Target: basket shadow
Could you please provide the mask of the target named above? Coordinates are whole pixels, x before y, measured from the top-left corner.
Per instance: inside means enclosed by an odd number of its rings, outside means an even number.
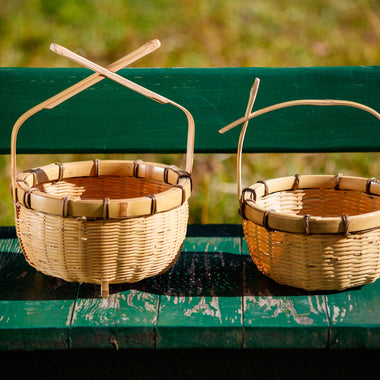
[[[142,291],[171,296],[181,296],[188,297],[199,296],[222,297],[234,297],[241,296],[242,292],[242,261],[240,255],[226,252],[182,252],[177,262],[165,273],[139,282],[140,283],[131,284],[131,288]]]
[[[131,289],[159,295],[205,296],[222,297],[231,297],[242,296],[242,283],[241,279],[242,269],[242,260],[240,255],[223,252],[182,252],[177,262],[165,273],[134,283],[110,284],[110,295],[127,291]],[[73,300],[77,298],[100,298],[100,286],[96,284],[83,284],[68,282],[61,279],[45,275],[38,271],[27,263],[24,256],[21,252],[0,252],[0,299],[9,301],[16,300]]]
[[[268,295],[277,296],[296,296],[338,293],[334,291],[329,292],[323,291],[308,292],[300,289],[278,284],[259,272],[249,255],[242,255],[226,252],[182,252],[178,260],[166,273],[134,283],[110,284],[110,295],[132,290],[160,295],[190,297],[200,296],[211,297],[235,297]],[[16,300],[74,300],[78,297],[83,298],[100,298],[100,286],[95,284],[83,284],[67,282],[58,278],[47,276],[37,271],[27,263],[22,252],[0,252],[0,299],[9,301]]]
[[[259,271],[249,255],[239,255],[226,252],[183,252],[177,262],[167,273],[147,279],[134,284],[130,284],[130,288],[146,292],[170,296],[194,297],[192,296],[227,297],[260,296],[297,296],[330,294],[337,293],[337,291],[310,291],[279,284],[263,274]]]
[[[14,253],[4,258],[4,252],[0,252],[0,301],[37,301],[60,300],[75,300],[78,292],[79,284],[67,282],[58,278],[47,276],[36,270],[27,263],[22,253]]]

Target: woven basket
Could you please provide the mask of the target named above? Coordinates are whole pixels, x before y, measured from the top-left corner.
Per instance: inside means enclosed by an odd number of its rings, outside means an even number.
[[[251,113],[260,81],[257,78],[252,89],[245,117],[238,120],[222,129],[222,133],[243,122],[238,148],[237,166],[238,176],[238,193],[244,233],[250,254],[259,270],[278,283],[307,290],[341,290],[370,283],[380,277],[380,185],[375,178],[362,178],[339,175],[309,175],[280,178],[262,181],[242,190],[241,181],[241,163],[242,147],[248,120],[265,113],[281,108],[298,105],[339,105],[355,107],[369,112],[380,119],[380,115],[371,108],[354,102],[334,100],[301,100],[277,104]]]
[[[173,166],[140,161],[100,160],[52,164],[23,172],[16,176],[16,141],[19,128],[27,118],[44,108],[51,108],[102,78],[95,74],[35,107],[20,117],[13,128],[11,150],[12,191],[15,208],[15,224],[21,247],[28,263],[43,273],[72,282],[83,282],[100,284],[102,297],[108,296],[110,283],[134,282],[165,272],[175,263],[181,251],[186,234],[188,218],[188,200],[191,194],[191,170],[193,158],[194,124],[191,113],[175,103],[150,92],[149,97],[175,105],[186,113],[188,120],[188,147],[185,172]],[[131,57],[127,56],[110,69],[116,70],[131,62]],[[121,76],[117,81],[127,85]]]

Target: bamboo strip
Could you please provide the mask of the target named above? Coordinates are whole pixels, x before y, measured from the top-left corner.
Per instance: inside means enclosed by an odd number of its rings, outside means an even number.
[[[241,198],[241,192],[242,188],[241,181],[241,164],[242,150],[243,142],[247,128],[249,120],[245,120],[243,124],[241,132],[239,136],[238,149],[237,169],[238,185],[237,192],[238,190],[239,201]],[[256,99],[257,94],[260,82],[260,78],[256,78],[250,92],[249,99],[246,110],[245,117],[246,117],[250,114]]]
[[[12,195],[13,201],[16,201],[16,147],[18,131],[26,120],[38,112],[45,108],[49,109],[53,108],[66,100],[105,78],[96,73],[65,90],[30,109],[20,116],[16,122],[12,130],[11,141],[11,173]],[[113,71],[117,71],[122,68],[125,67],[160,47],[160,42],[157,40],[153,40],[138,49],[115,62],[109,66],[109,69]]]
[[[154,163],[140,162],[141,170],[138,178],[133,177],[133,161],[99,161],[99,176],[93,176],[93,161],[72,162],[61,164],[65,168],[63,178],[58,182],[58,166],[54,164],[39,168],[35,179],[33,173],[23,173],[17,177],[17,181],[22,178],[22,182],[18,182],[17,195],[19,203],[38,211],[53,215],[62,216],[65,208],[67,216],[78,217],[101,218],[103,214],[103,204],[105,198],[110,198],[109,207],[109,218],[127,218],[151,215],[152,199],[147,196],[154,194],[156,199],[156,212],[164,212],[179,206],[190,198],[191,192],[191,181],[189,177],[181,177],[174,167],[168,168],[167,172],[175,173],[175,175],[169,175],[165,183],[165,165],[156,166]],[[31,182],[35,190],[31,191]],[[67,196],[71,196],[69,200],[65,200]],[[68,203],[63,207],[64,202]]]
[[[164,104],[168,103],[178,108],[184,112],[188,121],[188,137],[186,159],[186,171],[191,174],[193,162],[194,141],[195,129],[193,117],[187,109],[175,102],[135,83],[83,57],[73,52],[66,48],[56,44],[51,44],[51,50],[76,62],[88,68],[97,72],[102,75],[111,79],[151,99]]]

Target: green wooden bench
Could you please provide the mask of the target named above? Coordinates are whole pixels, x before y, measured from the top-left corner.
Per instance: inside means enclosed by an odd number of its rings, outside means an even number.
[[[179,261],[167,273],[133,284],[111,285],[109,298],[101,299],[97,285],[69,283],[50,278],[34,270],[24,259],[13,227],[0,227],[0,350],[63,350],[89,348],[109,349],[138,348],[320,348],[380,348],[380,281],[362,287],[341,292],[309,292],[278,285],[258,272],[248,253],[240,225],[189,225],[187,237]],[[185,106],[194,116],[196,126],[195,153],[236,153],[239,129],[220,135],[217,130],[244,115],[250,87],[255,77],[262,79],[255,109],[294,99],[346,99],[362,103],[380,110],[380,67],[316,67],[312,68],[162,68],[122,69],[120,74]],[[44,110],[26,122],[19,134],[18,154],[59,153],[136,153],[183,153],[186,149],[186,122],[184,114],[169,105],[158,104],[107,79],[51,110]],[[246,153],[269,152],[380,152],[380,130],[378,120],[359,110],[336,107],[317,108],[307,106],[280,110],[255,119],[249,127],[244,148]],[[89,70],[81,68],[54,69],[46,68],[0,68],[0,154],[9,155],[11,129],[17,118],[27,110],[90,74]]]

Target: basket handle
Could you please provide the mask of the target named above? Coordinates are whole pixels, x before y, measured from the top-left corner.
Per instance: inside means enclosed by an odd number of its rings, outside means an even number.
[[[100,74],[121,84],[147,97],[160,103],[173,105],[183,111],[186,115],[188,122],[187,150],[186,155],[186,171],[191,174],[193,162],[194,141],[195,129],[194,120],[191,114],[187,109],[175,102],[169,99],[143,87],[99,65],[73,52],[66,48],[56,44],[51,44],[50,48],[56,53],[66,57],[83,66],[95,71]]]
[[[13,126],[11,138],[11,178],[12,198],[15,203],[16,199],[16,153],[17,136],[20,128],[25,121],[32,116],[43,109],[52,109],[66,100],[104,79],[105,78],[97,73],[95,73],[50,98],[32,108],[21,115]],[[148,54],[154,51],[160,47],[160,41],[156,39],[149,42],[115,62],[108,66],[111,71],[117,71],[129,65]]]
[[[13,126],[11,138],[11,179],[12,197],[13,201],[16,201],[16,154],[17,136],[20,128],[25,121],[32,116],[43,109],[52,109],[66,100],[104,79],[104,77],[96,72],[88,77],[50,98],[32,108],[21,115]],[[108,66],[109,71],[118,71],[159,48],[161,45],[159,40],[156,39],[149,42],[115,62]]]
[[[373,109],[360,103],[343,100],[334,100],[328,99],[324,100],[316,99],[305,99],[289,101],[275,104],[261,109],[251,113],[251,110],[255,101],[260,81],[257,77],[251,89],[245,116],[233,122],[218,131],[222,134],[243,123],[239,138],[237,156],[237,168],[238,186],[237,190],[239,199],[240,202],[242,193],[241,176],[241,163],[243,143],[249,120],[253,118],[278,109],[294,106],[301,105],[332,106],[349,106],[354,108],[358,108],[371,114],[380,119],[380,114]]]

